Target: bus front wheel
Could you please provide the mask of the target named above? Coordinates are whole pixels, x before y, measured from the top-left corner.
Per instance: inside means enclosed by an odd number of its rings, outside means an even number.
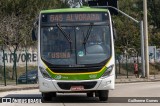
[[[87,92],[87,97],[93,97],[93,92]]]
[[[107,101],[108,100],[109,90],[101,90],[99,91],[98,92],[100,102],[101,101]]]
[[[50,92],[44,93],[43,91],[42,96],[43,100],[46,101],[51,101],[52,99],[52,97],[56,97],[56,92]]]

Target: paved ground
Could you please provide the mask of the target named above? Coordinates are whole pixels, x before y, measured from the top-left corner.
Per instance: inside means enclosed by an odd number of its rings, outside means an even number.
[[[131,83],[126,83],[116,84],[115,88],[117,89],[113,90],[110,90],[109,94],[109,98],[108,102],[102,102],[98,100],[100,99],[93,97],[87,97],[85,93],[58,93],[56,98],[52,98],[52,101],[48,101],[42,103],[44,104],[34,103],[36,104],[30,103],[32,104],[25,104],[28,106],[28,105],[35,106],[44,106],[48,105],[57,106],[136,106],[134,105],[141,106],[159,106],[160,100],[160,95],[159,91],[160,85],[160,81],[156,82],[149,82]],[[41,98],[41,94],[38,89],[34,89],[30,90],[24,90],[14,91],[2,92],[0,93],[0,97],[7,98],[7,97],[11,97],[15,98],[18,97],[23,98],[32,97]],[[21,106],[21,100],[19,105],[16,101],[15,102],[17,103],[8,104],[2,103],[4,104],[0,104],[0,106]]]
[[[147,78],[137,78],[134,76],[129,76],[127,79],[127,76],[118,76],[116,80],[116,83],[131,83],[146,82],[153,82],[160,81],[160,75],[155,75],[157,76],[151,75],[150,76],[147,80]],[[38,88],[38,84],[22,84],[20,85],[10,84],[6,86],[2,85],[0,85],[0,92],[8,91],[15,90],[22,90],[33,89],[37,89]]]

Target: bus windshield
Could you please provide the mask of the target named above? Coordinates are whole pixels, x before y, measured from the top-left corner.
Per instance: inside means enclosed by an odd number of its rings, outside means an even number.
[[[60,29],[56,26],[49,26],[41,27],[41,38],[40,36],[41,41],[40,46],[41,56],[42,60],[44,60],[48,63],[52,64],[53,65],[80,65],[95,64],[100,63],[110,58],[111,54],[111,36],[110,27],[107,25],[91,25],[87,25],[69,26],[65,26],[61,25],[61,29],[60,31]],[[69,42],[64,35],[65,34],[61,31],[62,29],[64,31],[70,39],[71,39],[72,43]]]

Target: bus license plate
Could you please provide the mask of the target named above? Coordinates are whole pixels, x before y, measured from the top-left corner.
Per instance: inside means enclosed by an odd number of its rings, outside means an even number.
[[[84,86],[71,86],[70,90],[73,91],[80,91],[84,90]]]

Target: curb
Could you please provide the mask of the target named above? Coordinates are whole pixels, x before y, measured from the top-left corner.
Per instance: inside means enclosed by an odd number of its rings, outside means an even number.
[[[1,87],[0,85],[0,92],[12,91],[23,90],[36,89],[38,89],[39,88],[37,84],[35,85],[16,85],[18,86],[14,85],[3,86]]]
[[[138,80],[132,80],[128,79],[128,81],[115,81],[116,84],[125,83],[135,83],[148,82],[156,82],[160,81],[160,79],[154,80],[155,79],[150,79]]]
[[[133,81],[131,82],[116,82],[116,84],[120,84],[127,83],[136,83],[149,82],[159,82],[157,81]],[[160,81],[160,80],[159,79],[159,81]]]

